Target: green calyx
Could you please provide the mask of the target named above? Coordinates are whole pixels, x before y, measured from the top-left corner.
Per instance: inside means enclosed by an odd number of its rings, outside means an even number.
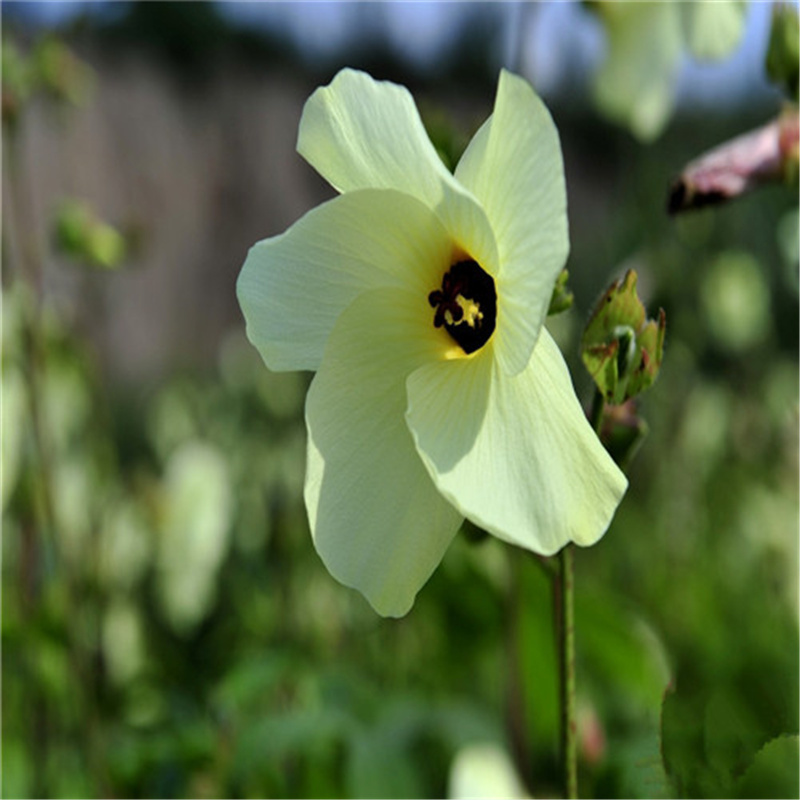
[[[574,300],[574,295],[568,285],[569,273],[567,269],[563,267],[555,283],[548,310],[548,316],[556,315],[565,311],[572,307]]]
[[[630,269],[623,279],[614,283],[603,295],[587,325],[582,339],[581,350],[583,362],[607,403],[618,405],[644,391],[656,380],[662,360],[666,323],[665,311],[659,310],[658,320],[647,320],[645,309],[636,292],[637,273]]]

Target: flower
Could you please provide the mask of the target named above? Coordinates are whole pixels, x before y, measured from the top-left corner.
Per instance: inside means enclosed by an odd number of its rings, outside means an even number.
[[[342,194],[307,213],[283,234],[257,243],[249,252],[236,286],[249,337],[271,370],[316,370],[306,401],[308,448],[305,499],[314,545],[330,572],[341,582],[361,591],[380,615],[403,616],[443,556],[465,517],[500,539],[541,554],[552,554],[570,541],[592,545],[605,531],[628,484],[587,423],[558,347],[543,326],[553,287],[568,253],[565,186],[558,135],[547,110],[524,79],[502,71],[493,115],[478,130],[452,176],[438,159],[407,89],[346,68],[307,101],[299,127],[298,152]]]
[[[673,111],[676,93],[676,80],[684,53],[701,62],[721,60],[730,54],[741,42],[746,22],[746,3],[741,0],[716,0],[712,2],[620,2],[616,0],[601,0],[588,6],[598,14],[606,29],[608,39],[605,60],[594,73],[592,90],[595,102],[606,117],[615,122],[627,126],[638,139],[645,142],[651,141],[661,133]]]

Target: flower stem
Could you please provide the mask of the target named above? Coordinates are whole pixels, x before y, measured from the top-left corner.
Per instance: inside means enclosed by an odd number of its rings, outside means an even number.
[[[560,582],[557,596],[558,606],[561,682],[562,738],[564,798],[578,798],[577,779],[577,735],[574,625],[574,556],[572,544],[568,544],[559,552]]]
[[[600,437],[605,409],[605,399],[599,389],[596,388],[593,397],[589,420],[595,432]]]

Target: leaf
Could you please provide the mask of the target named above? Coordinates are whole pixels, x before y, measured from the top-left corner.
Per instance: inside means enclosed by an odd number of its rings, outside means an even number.
[[[642,330],[637,334],[637,345],[640,355],[639,365],[632,373],[629,381],[627,393],[628,397],[636,396],[651,386],[658,374],[662,362],[666,325],[666,316],[663,309],[659,309],[658,321],[649,320]]]
[[[0,483],[1,506],[4,511],[20,474],[23,462],[24,442],[24,434],[27,429],[27,401],[25,384],[20,370],[11,365],[3,352],[4,358],[2,377],[2,414],[0,418],[0,451],[4,477]]]
[[[693,674],[694,664],[678,673],[676,687],[666,693],[662,706],[662,752],[665,768],[680,796],[731,797],[738,791],[737,785],[751,770],[765,744],[777,737],[796,734],[798,728],[797,711],[797,679],[796,660],[790,657],[786,664],[772,664],[769,674],[755,676],[749,671],[731,675],[722,675],[718,672],[705,676]],[[782,782],[782,767],[775,776],[769,772],[775,764],[771,755],[761,756],[757,770],[758,780]],[[743,796],[766,796],[761,793]]]
[[[424,789],[418,776],[418,771],[406,748],[396,741],[391,728],[362,730],[352,739],[346,768],[347,796],[355,798],[401,798],[420,797],[424,795]]]
[[[76,262],[100,269],[115,269],[119,267],[126,256],[127,246],[125,238],[114,228],[99,218],[96,214],[86,203],[74,199],[63,202],[56,215],[54,235],[56,245],[66,257]]]
[[[764,733],[760,729],[758,720],[746,703],[738,694],[723,686],[714,690],[705,704],[703,729],[704,747],[708,768],[718,776],[721,783],[727,787],[736,775],[741,774],[747,767],[764,739]]]
[[[579,593],[576,602],[576,638],[581,662],[591,665],[591,679],[601,685],[605,697],[612,693],[618,696],[621,705],[635,706],[641,715],[657,719],[662,698],[670,676],[663,647],[655,633],[643,620],[632,613],[607,593],[599,594]]]
[[[691,703],[687,703],[678,695],[675,687],[671,685],[665,693],[662,705],[661,732],[661,748],[666,772],[676,788],[676,796],[687,796],[691,790],[687,787],[696,785],[696,774],[702,769],[698,765],[703,759],[704,747],[702,718]]]
[[[784,735],[774,738],[762,747],[743,776],[734,786],[734,796],[741,798],[796,798],[800,793],[800,782],[798,778],[800,771],[800,738],[796,735]]]
[[[518,707],[514,706],[513,713],[521,716],[520,724],[527,727],[533,749],[541,753],[552,750],[554,755],[560,730],[558,657],[553,629],[553,592],[551,578],[539,567],[527,559],[521,563],[518,631],[520,654],[520,673],[522,680]]]
[[[793,100],[798,102],[798,73],[800,69],[800,16],[795,6],[788,3],[775,3],[772,9],[772,24],[766,58],[766,70],[770,80],[782,86]]]
[[[264,711],[286,677],[290,675],[297,677],[300,665],[285,651],[268,651],[263,654],[240,660],[224,677],[215,690],[213,697],[213,703],[216,710],[226,716],[237,717]]]
[[[569,274],[568,270],[563,268],[556,281],[553,291],[548,310],[548,316],[556,315],[571,308],[574,302],[574,294],[569,288],[568,284]]]

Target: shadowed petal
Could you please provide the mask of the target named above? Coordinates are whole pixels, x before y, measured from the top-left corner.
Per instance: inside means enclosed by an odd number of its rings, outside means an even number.
[[[476,134],[455,170],[457,179],[473,193],[486,212],[495,235],[499,254],[498,289],[498,328],[496,334],[497,356],[503,369],[511,374],[519,373],[527,364],[546,316],[556,278],[564,265],[569,249],[564,172],[558,134],[548,111],[526,81],[504,70],[500,77],[493,115]]]
[[[592,544],[604,534],[628,483],[594,434],[576,397],[564,359],[547,330],[543,329],[527,369],[512,378],[504,374],[491,356],[427,364],[413,373],[408,380],[409,403],[407,418],[421,456],[438,488],[465,516],[499,538],[544,555],[551,555],[571,540],[582,546]]]
[[[448,268],[453,243],[434,213],[415,198],[390,190],[364,190],[343,195],[312,210],[281,235],[258,243],[250,250],[237,283],[237,293],[247,324],[247,335],[272,370],[318,369],[325,343],[340,312],[361,292],[383,286],[401,286],[426,298],[429,292],[439,286],[442,273]]]
[[[384,616],[401,616],[409,610],[416,594],[440,561],[464,518],[437,491],[418,455],[404,418],[406,403],[406,376],[421,364],[440,358],[450,346],[447,335],[432,327],[426,299],[401,290],[375,290],[359,296],[338,318],[307,399],[306,418],[309,434],[305,498],[315,546],[330,572],[341,582],[362,592],[377,611]]]

